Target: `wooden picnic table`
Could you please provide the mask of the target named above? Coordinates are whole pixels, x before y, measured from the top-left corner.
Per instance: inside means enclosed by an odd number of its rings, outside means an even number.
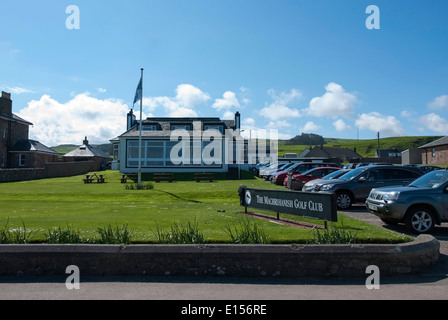
[[[173,178],[173,174],[167,173],[155,173],[154,175],[154,179],[156,183],[158,183],[162,181],[160,180],[165,180],[169,182],[169,183],[173,182],[174,176]]]
[[[138,182],[138,175],[132,174],[128,174],[130,175],[123,174],[121,179],[121,183],[127,183],[128,178],[130,180],[131,180],[136,183]]]
[[[202,172],[204,173],[195,173],[195,179],[198,183],[202,180],[209,180],[211,182],[215,181],[214,180],[214,173],[208,173]]]
[[[105,179],[103,175],[99,175],[99,176],[96,174],[92,174],[94,175],[86,175],[86,178],[84,179],[83,180],[85,184],[93,183],[95,180],[99,183],[105,183]]]

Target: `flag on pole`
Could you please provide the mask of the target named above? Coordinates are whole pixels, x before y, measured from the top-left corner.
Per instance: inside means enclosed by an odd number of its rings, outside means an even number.
[[[133,104],[134,102],[134,105],[137,101],[141,101],[142,97],[142,78],[141,78],[137,88],[134,100]]]

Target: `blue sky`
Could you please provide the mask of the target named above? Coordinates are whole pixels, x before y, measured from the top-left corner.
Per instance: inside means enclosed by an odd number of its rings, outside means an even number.
[[[326,137],[373,139],[379,131],[382,136],[448,135],[448,2],[444,0],[431,1],[333,0],[284,0],[278,1],[256,0],[141,0],[119,1],[50,0],[34,1],[17,0],[2,3],[0,26],[0,89],[12,93],[13,112],[34,123],[29,136],[49,146],[65,143],[79,144],[87,135],[92,143],[103,143],[125,131],[126,113],[131,107],[140,75],[140,68],[144,68],[144,116],[197,116],[231,118],[236,111],[241,111],[244,130],[278,129],[280,138],[288,138],[306,132],[319,134]],[[380,29],[366,29],[366,9],[370,4],[379,7]],[[66,26],[68,5],[76,5],[79,9],[80,29],[69,30]]]

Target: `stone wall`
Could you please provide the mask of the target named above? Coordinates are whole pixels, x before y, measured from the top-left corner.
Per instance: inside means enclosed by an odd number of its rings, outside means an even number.
[[[382,275],[411,274],[438,263],[439,257],[440,243],[431,235],[422,235],[410,243],[390,245],[218,245],[133,245],[129,246],[111,245],[0,245],[0,275],[64,275],[67,267],[74,264],[80,269],[80,276],[116,276],[123,275],[170,276],[230,276],[253,277],[288,277],[321,276],[366,277],[366,268],[371,265],[377,265]]]
[[[92,171],[94,167],[94,161],[89,161],[87,162],[58,162],[46,163],[44,168],[28,169],[24,168],[6,169],[0,169],[0,182],[7,182],[28,181],[32,180],[41,179],[63,177],[85,174]]]

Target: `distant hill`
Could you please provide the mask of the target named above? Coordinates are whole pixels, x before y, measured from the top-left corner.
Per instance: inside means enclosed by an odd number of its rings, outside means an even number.
[[[374,157],[376,151],[378,147],[378,139],[372,139],[364,140],[350,139],[324,138],[324,145],[328,147],[335,147],[346,148],[354,150],[363,157]],[[402,137],[380,138],[380,149],[409,149],[416,148],[433,141],[442,138],[442,136],[413,136],[409,137]],[[311,146],[307,145],[286,145],[286,141],[279,141],[279,155],[280,157],[287,153],[296,153],[298,154]]]

